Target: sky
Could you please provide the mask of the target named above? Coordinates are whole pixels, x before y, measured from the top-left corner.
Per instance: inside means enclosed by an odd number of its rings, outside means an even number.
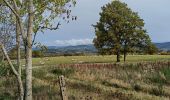
[[[45,45],[50,46],[60,46],[77,45],[81,45],[92,44],[92,41],[95,36],[94,28],[91,26],[97,23],[100,17],[98,12],[101,12],[101,7],[108,3],[112,1],[113,0],[77,0],[77,5],[73,8],[72,9],[72,15],[74,15],[78,17],[79,18],[75,21],[71,21],[70,23],[62,22],[61,25],[58,30],[52,31],[47,30],[43,33],[39,33],[36,38],[37,42],[40,42]],[[170,40],[170,13],[169,9],[170,9],[169,3],[170,5],[170,0],[122,0],[122,2],[124,2],[128,4],[128,5],[133,11],[138,12],[139,16],[145,21],[145,28],[147,31],[152,40],[152,42],[169,42]]]

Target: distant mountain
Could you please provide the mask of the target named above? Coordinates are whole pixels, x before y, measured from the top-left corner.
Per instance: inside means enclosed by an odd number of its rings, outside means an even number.
[[[166,50],[164,51],[170,50],[170,42],[165,42],[163,43],[154,43],[158,49],[159,48],[161,50]]]
[[[84,45],[70,46],[48,46],[48,50],[47,53],[54,54],[80,54],[84,53],[86,54],[97,53],[97,49],[95,48],[93,44],[88,44],[90,45]],[[167,51],[170,50],[170,42],[167,42],[163,43],[154,43],[158,49],[159,48],[161,50]]]
[[[61,48],[66,46],[48,46],[48,49],[56,49]]]
[[[97,51],[95,47],[91,44],[89,45],[84,45],[70,46],[65,46],[61,47],[51,46],[48,47],[48,53],[63,54],[77,54],[86,53],[87,54],[92,53],[96,53]]]

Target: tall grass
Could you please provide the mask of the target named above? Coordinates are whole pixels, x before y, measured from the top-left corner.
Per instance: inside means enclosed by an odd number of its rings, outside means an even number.
[[[170,98],[170,61],[166,60],[167,61],[153,61],[147,62],[125,63],[82,63],[60,64],[42,65],[38,65],[38,67],[34,66],[33,71],[33,100],[61,100],[59,87],[59,83],[58,76],[64,75],[66,80],[66,87],[67,93],[69,97],[69,100],[79,100],[83,99],[88,100],[112,100],[116,99],[121,100],[165,100]],[[14,75],[7,77],[5,74],[1,76],[0,85],[0,100],[15,100],[17,93],[17,87]]]

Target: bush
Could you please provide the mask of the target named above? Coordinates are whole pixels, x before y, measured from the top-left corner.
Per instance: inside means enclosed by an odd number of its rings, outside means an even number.
[[[170,55],[170,53],[166,52],[161,52],[160,55]]]
[[[35,57],[43,57],[44,55],[41,51],[37,50],[36,50],[32,52],[32,56]]]

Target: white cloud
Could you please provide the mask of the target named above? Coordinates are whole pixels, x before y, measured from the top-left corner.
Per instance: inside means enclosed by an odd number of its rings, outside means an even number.
[[[56,40],[55,43],[57,46],[69,46],[72,45],[70,46],[83,45],[92,44],[93,39],[72,39],[68,40]]]

